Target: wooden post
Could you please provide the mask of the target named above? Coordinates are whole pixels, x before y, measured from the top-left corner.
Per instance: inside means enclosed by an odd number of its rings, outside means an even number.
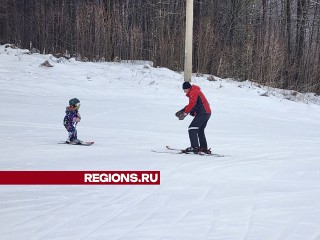
[[[185,0],[187,1],[186,8],[186,23],[185,42],[185,53],[184,72],[184,81],[191,82],[192,72],[192,50],[193,30],[193,0]]]

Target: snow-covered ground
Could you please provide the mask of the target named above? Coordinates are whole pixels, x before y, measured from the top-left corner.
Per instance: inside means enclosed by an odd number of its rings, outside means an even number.
[[[49,55],[27,55],[25,50],[14,50],[0,45],[0,170],[161,170],[161,185],[149,186],[56,186],[0,186],[0,239],[11,240],[29,240],[130,239],[193,240],[197,239],[230,240],[320,240],[320,159],[319,154],[320,136],[320,106],[316,104],[290,101],[271,94],[267,97],[259,96],[267,91],[248,82],[240,83],[227,80],[208,81],[205,77],[193,77],[193,83],[200,86],[211,104],[213,113],[206,130],[209,145],[215,153],[230,155],[230,157],[218,158],[193,155],[182,155],[153,153],[150,149],[165,150],[165,145],[182,148],[189,146],[187,128],[192,118],[188,116],[184,121],[178,121],[174,114],[188,103],[181,88],[184,76],[169,69],[120,63],[86,63],[73,60],[59,60]],[[56,144],[67,137],[62,121],[68,100],[74,97],[80,98],[82,120],[78,127],[78,137],[83,140],[94,140],[95,144],[89,148]],[[45,60],[49,60],[53,68],[39,67]]]

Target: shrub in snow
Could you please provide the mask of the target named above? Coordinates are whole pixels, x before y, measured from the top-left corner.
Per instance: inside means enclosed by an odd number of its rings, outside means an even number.
[[[266,92],[264,93],[259,95],[262,96],[269,97],[268,92]]]
[[[30,50],[30,54],[33,54],[38,53],[39,55],[40,52],[41,51],[36,48],[33,48]]]
[[[48,60],[44,60],[46,61],[44,62],[39,66],[44,67],[52,67],[54,66],[50,64]]]
[[[207,77],[207,80],[210,81],[216,81],[216,80],[213,75],[211,75]]]

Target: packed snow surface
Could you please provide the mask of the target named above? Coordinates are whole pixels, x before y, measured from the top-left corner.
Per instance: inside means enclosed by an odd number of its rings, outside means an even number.
[[[56,58],[50,55],[28,54],[27,50],[0,47],[0,170],[159,170],[161,174],[161,184],[152,186],[94,185],[52,185],[48,186],[28,185],[0,186],[0,238],[6,240],[35,240],[126,239],[193,240],[202,239],[225,240],[320,240],[320,159],[319,154],[320,136],[320,108],[318,104],[292,101],[272,95],[268,97],[259,96],[267,91],[249,82],[241,83],[218,78],[214,81],[208,81],[207,76],[193,77],[192,83],[200,86],[210,103],[213,111],[206,129],[208,143],[214,153],[229,155],[221,158],[193,155],[155,153],[150,150],[165,151],[165,145],[184,149],[190,145],[187,130],[193,117],[189,116],[180,122],[174,114],[188,103],[181,87],[184,75],[164,68],[154,68],[149,65],[134,65],[130,63],[90,63]],[[80,98],[82,120],[78,125],[78,137],[86,141],[92,140],[96,143],[89,147],[62,145],[56,143],[67,138],[67,133],[62,124],[65,108],[72,97]],[[46,59],[54,67],[40,67]]]

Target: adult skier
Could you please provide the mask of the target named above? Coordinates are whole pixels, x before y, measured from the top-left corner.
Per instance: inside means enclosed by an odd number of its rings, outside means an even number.
[[[210,105],[207,100],[205,96],[202,92],[199,86],[192,85],[188,82],[184,82],[182,86],[183,89],[189,99],[189,104],[185,107],[176,113],[176,115],[180,120],[184,120],[185,117],[189,114],[194,117],[194,118],[189,126],[188,130],[191,146],[185,149],[184,152],[187,153],[193,152],[196,153],[203,152],[207,154],[211,154],[211,152],[208,148],[204,130],[205,130],[208,121],[211,115]]]

